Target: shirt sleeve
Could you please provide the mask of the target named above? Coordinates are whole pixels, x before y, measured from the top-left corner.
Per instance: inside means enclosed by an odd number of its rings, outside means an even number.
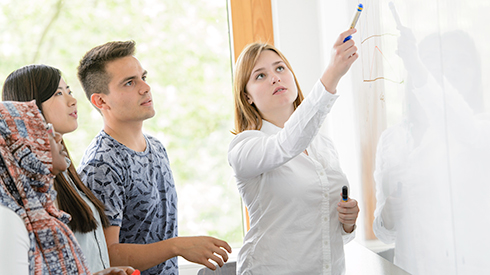
[[[267,135],[259,131],[245,131],[237,135],[232,141],[229,148],[228,156],[229,162],[233,169],[237,178],[245,179],[249,179],[280,166],[296,156],[306,149],[318,132],[320,127],[330,110],[338,96],[330,93],[326,91],[322,83],[318,81],[311,92],[300,105],[285,124],[284,128],[274,135]]]
[[[352,232],[351,233],[347,233],[344,229],[342,225],[341,226],[341,232],[344,245],[349,243],[350,242],[355,239],[356,235],[356,233],[357,225],[354,225],[354,228]]]
[[[113,163],[111,164],[99,159],[94,159],[78,169],[82,182],[84,182],[93,193],[105,206],[105,212],[110,222],[111,226],[121,226],[125,201],[125,189],[123,175],[117,171]]]
[[[28,252],[30,244],[29,241],[28,233],[22,220],[15,212],[3,206],[0,206],[0,220],[2,221],[0,224],[0,249],[0,269],[2,274],[13,274],[26,275],[29,273]]]

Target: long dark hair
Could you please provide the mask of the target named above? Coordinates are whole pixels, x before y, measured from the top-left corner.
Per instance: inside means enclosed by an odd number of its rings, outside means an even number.
[[[74,232],[80,232],[85,233],[93,231],[97,228],[97,222],[89,206],[75,189],[69,181],[71,179],[77,189],[84,193],[87,197],[95,206],[100,216],[102,225],[104,228],[109,226],[109,222],[104,212],[104,204],[99,200],[95,196],[85,184],[81,180],[72,162],[67,170],[68,179],[61,173],[57,175],[54,181],[54,187],[58,194],[56,199],[59,209],[69,213],[72,217],[69,226]],[[42,103],[50,98],[57,91],[61,77],[61,71],[53,67],[45,65],[28,65],[13,72],[8,76],[3,85],[2,92],[2,100],[15,101],[27,101],[36,100],[36,104],[42,113]],[[64,146],[66,152],[71,161],[67,147]]]

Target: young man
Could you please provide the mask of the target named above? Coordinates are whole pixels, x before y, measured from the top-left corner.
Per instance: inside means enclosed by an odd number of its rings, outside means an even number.
[[[101,112],[105,127],[94,139],[85,152],[79,170],[82,179],[104,204],[111,226],[104,230],[108,247],[111,265],[129,265],[141,270],[147,270],[142,274],[178,274],[177,256],[181,256],[190,261],[205,265],[211,269],[215,268],[209,259],[221,265],[228,259],[227,251],[231,253],[231,248],[226,242],[210,237],[177,237],[177,197],[173,178],[165,148],[158,140],[142,132],[143,121],[155,115],[150,88],[146,81],[147,72],[134,56],[135,48],[135,41],[111,42],[94,48],[85,54],[78,67],[78,77],[89,100]]]

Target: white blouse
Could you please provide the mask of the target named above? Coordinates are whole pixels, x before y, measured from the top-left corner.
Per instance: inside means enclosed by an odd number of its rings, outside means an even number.
[[[0,204],[0,274],[29,274],[29,269],[28,254],[30,243],[28,233],[22,220],[14,211]],[[78,190],[72,183],[75,188],[91,208],[99,225],[96,230],[88,233],[74,233],[79,244],[86,258],[90,271],[94,273],[110,267],[108,252],[103,229],[101,223],[100,216],[94,206],[83,193]],[[65,177],[69,178],[64,171]]]
[[[343,245],[355,237],[355,233],[347,234],[338,219],[337,205],[339,201],[342,186],[349,183],[340,168],[337,153],[331,141],[321,134],[317,134],[326,116],[338,96],[327,92],[319,80],[310,93],[281,129],[265,120],[260,131],[245,131],[237,135],[230,144],[228,158],[234,172],[240,194],[249,211],[251,227],[245,237],[243,246],[238,255],[238,274],[343,274],[345,270],[345,263]],[[306,148],[308,155],[302,153]]]
[[[89,269],[92,273],[94,273],[110,267],[110,264],[107,246],[103,229],[99,213],[92,202],[88,199],[86,195],[77,188],[69,176],[64,170],[63,175],[72,185],[77,191],[84,200],[90,207],[99,226],[93,231],[85,233],[77,232],[73,232],[86,258]]]
[[[0,204],[0,274],[10,274],[27,275],[29,271],[28,250],[29,252],[30,243],[28,233],[24,223],[20,217],[12,210]]]

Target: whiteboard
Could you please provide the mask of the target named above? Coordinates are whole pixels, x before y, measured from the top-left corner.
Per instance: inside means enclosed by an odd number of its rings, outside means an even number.
[[[357,26],[358,31],[353,37],[359,49],[359,58],[339,86],[340,97],[328,119],[328,133],[333,139],[339,152],[342,168],[351,182],[352,194],[363,206],[364,185],[362,167],[372,165],[373,193],[377,200],[375,209],[360,209],[376,217],[372,226],[378,239],[395,245],[395,263],[412,274],[468,274],[475,271],[484,274],[490,270],[489,252],[490,236],[486,231],[490,224],[490,83],[490,29],[488,14],[490,0],[366,0],[332,1],[310,0],[305,1],[273,0],[273,11],[275,42],[290,60],[301,84],[310,87],[328,63],[328,52],[336,36],[350,24],[357,4],[362,3],[364,7]],[[362,157],[365,142],[373,142],[374,150],[372,159]],[[357,224],[361,227],[372,225],[361,216]],[[357,238],[368,239],[360,229]]]
[[[490,92],[488,79],[482,76],[489,75],[490,51],[488,46],[490,30],[486,13],[490,5],[489,1],[474,1],[440,0],[436,1],[368,0],[363,3],[365,7],[362,20],[359,25],[362,74],[362,93],[379,95],[376,99],[386,114],[386,129],[382,132],[377,145],[374,176],[376,187],[377,206],[375,211],[374,232],[382,241],[395,244],[395,263],[412,274],[468,274],[472,272],[489,272],[490,263],[487,259],[490,236],[484,229],[490,226],[490,206],[488,198],[490,194],[490,131],[489,100]]]

